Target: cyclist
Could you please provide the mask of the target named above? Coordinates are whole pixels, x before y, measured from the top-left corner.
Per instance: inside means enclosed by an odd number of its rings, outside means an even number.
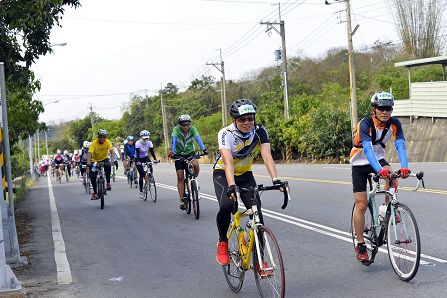
[[[185,114],[180,116],[178,119],[178,125],[173,128],[172,134],[171,155],[170,153],[171,158],[175,158],[175,156],[179,156],[185,158],[195,154],[194,139],[204,154],[207,154],[207,150],[201,139],[197,129],[191,125],[192,120],[190,116]],[[175,166],[177,177],[177,185],[180,202],[179,208],[184,211],[186,208],[184,197],[184,187],[183,183],[184,179],[184,171],[186,168],[186,161],[176,160],[175,162]],[[199,175],[200,169],[198,160],[192,160],[192,163],[196,177]]]
[[[139,180],[140,198],[142,199],[144,198],[143,189],[143,179],[146,173],[145,172],[142,163],[146,162],[150,162],[150,160],[148,152],[150,151],[155,163],[160,161],[156,159],[153,144],[150,140],[150,132],[146,130],[142,130],[140,133],[140,140],[137,141],[135,145],[135,153],[137,169],[139,173]],[[151,173],[153,173],[153,169],[151,165],[149,168]]]
[[[398,118],[391,116],[394,103],[394,98],[389,92],[376,92],[371,99],[371,115],[364,118],[360,121],[356,129],[354,140],[354,146],[351,151],[350,156],[350,163],[352,167],[352,176],[353,190],[355,202],[354,223],[358,244],[356,248],[357,254],[357,260],[361,262],[368,261],[368,255],[363,237],[363,230],[365,219],[365,214],[367,207],[367,181],[369,173],[376,173],[385,178],[390,176],[393,172],[392,168],[385,159],[385,144],[393,137],[395,141],[395,146],[397,150],[401,166],[400,171],[402,178],[407,178],[410,172],[406,153],[404,136],[401,124]],[[387,180],[384,187],[388,190],[390,186]],[[387,196],[384,203],[388,203],[389,198]]]
[[[78,150],[74,150],[74,152],[72,156],[72,163],[75,168],[80,166],[80,157],[79,152]]]
[[[113,163],[115,166],[116,172],[118,169],[118,161],[120,158],[120,154],[117,148],[116,148],[114,143],[112,143],[114,157],[114,161]],[[109,157],[111,157],[111,153],[109,151]]]
[[[90,142],[86,140],[86,141],[83,142],[83,146],[81,150],[80,157],[80,163],[81,177],[83,177],[86,170],[86,169],[81,166],[86,165],[87,165],[88,153],[89,148],[90,146]]]
[[[56,178],[60,177],[62,173],[61,172],[61,165],[63,165],[64,158],[62,154],[60,149],[57,149],[56,154],[54,157],[54,164],[56,171]]]
[[[135,158],[135,148],[134,137],[131,135],[129,135],[126,140],[127,141],[124,146],[124,153],[123,164],[125,169],[125,173],[127,176],[127,172],[129,169],[129,167],[132,167],[132,163],[134,162]]]
[[[70,153],[69,154],[68,150],[64,150],[63,154],[64,158],[64,169],[65,171],[65,166],[68,172],[68,176],[71,177],[71,169],[72,159]]]
[[[216,219],[219,236],[217,247],[217,262],[222,265],[228,265],[230,261],[229,258],[227,232],[231,220],[231,216],[238,187],[256,187],[257,185],[252,172],[251,165],[256,154],[260,153],[268,172],[272,179],[273,184],[277,185],[282,183],[278,177],[276,167],[271,154],[270,143],[267,131],[263,125],[255,122],[256,110],[255,104],[249,99],[238,99],[231,104],[230,109],[230,114],[233,119],[233,123],[228,126],[221,129],[218,134],[219,152],[213,171],[213,179],[216,196],[219,202],[220,207]],[[241,199],[246,207],[250,208],[252,204],[249,193],[241,193]],[[263,217],[261,211],[260,201],[258,197],[259,204],[258,208],[260,220],[263,222]]]
[[[97,196],[97,185],[96,180],[98,172],[96,171],[90,171],[91,162],[104,162],[104,169],[106,178],[107,186],[107,190],[111,190],[110,178],[111,172],[111,167],[109,161],[108,154],[110,151],[111,157],[111,164],[114,160],[113,148],[111,142],[107,138],[107,131],[104,129],[98,129],[98,138],[94,140],[91,144],[89,148],[87,160],[88,170],[90,173],[90,178],[93,190],[91,199],[94,200],[98,199]]]

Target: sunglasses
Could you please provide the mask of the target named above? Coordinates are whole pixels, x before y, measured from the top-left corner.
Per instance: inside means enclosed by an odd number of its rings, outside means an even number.
[[[181,125],[182,127],[186,127],[192,125],[189,123],[182,123]]]
[[[255,121],[255,117],[242,117],[235,119],[240,123],[250,122],[254,122]]]
[[[385,112],[384,111],[390,112],[393,111],[393,108],[389,106],[385,106],[381,107],[377,107],[375,108],[381,112]]]
[[[97,139],[106,139],[107,137],[103,135],[101,135],[97,137],[99,138]]]

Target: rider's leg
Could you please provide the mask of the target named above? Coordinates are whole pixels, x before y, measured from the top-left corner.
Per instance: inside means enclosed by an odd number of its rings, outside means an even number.
[[[145,176],[145,172],[143,166],[143,165],[139,164],[141,165],[137,165],[137,169],[139,174],[139,186],[140,192],[143,192],[143,179]]]
[[[199,163],[197,159],[195,159],[191,161],[192,164],[194,168],[194,173],[196,177],[198,177],[200,170],[200,168]]]
[[[363,230],[365,222],[365,214],[367,207],[367,193],[365,192],[355,192],[354,195],[355,203],[354,218],[354,222],[355,230],[357,237],[357,241],[361,243],[364,242],[363,235]]]
[[[178,192],[180,200],[183,200],[184,198],[184,170],[182,169],[183,170],[178,170],[176,171],[177,177],[177,184]]]
[[[213,173],[213,180],[216,197],[219,203],[219,212],[217,213],[216,220],[219,236],[219,240],[226,242],[228,241],[227,237],[227,233],[231,220],[231,213],[235,204],[234,201],[229,198],[226,193],[228,188],[228,184],[223,170],[214,170]]]

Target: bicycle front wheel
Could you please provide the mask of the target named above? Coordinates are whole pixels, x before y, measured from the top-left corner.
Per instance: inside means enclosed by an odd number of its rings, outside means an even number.
[[[238,248],[238,244],[237,233],[235,229],[231,235],[231,236],[228,240],[228,244],[230,260],[230,264],[222,267],[224,274],[226,280],[231,290],[235,292],[239,292],[242,287],[244,279],[245,272],[242,268],[242,260]]]
[[[147,182],[144,180],[143,190],[144,194],[143,200],[146,201],[147,201],[148,195],[148,182]]]
[[[191,180],[191,201],[192,201],[195,218],[198,220],[200,216],[199,196],[198,186],[197,185],[197,181],[195,180]]]
[[[368,260],[361,263],[368,266],[373,263],[378,250],[376,233],[375,233],[373,216],[373,212],[369,204],[365,213],[365,220],[363,228],[363,236],[364,242],[367,248],[369,258]],[[355,203],[352,209],[351,222],[351,228],[350,230],[353,244],[355,249],[358,243],[354,225],[354,221]]]
[[[285,275],[282,257],[280,249],[276,239],[271,230],[264,226],[260,226],[258,229],[259,249],[259,255],[255,244],[253,247],[253,269],[257,288],[261,297],[285,297]]]
[[[151,174],[149,178],[149,189],[150,195],[152,199],[153,202],[156,202],[157,198],[157,191],[156,187],[155,180],[152,174]]]
[[[191,195],[190,191],[188,187],[188,182],[187,184],[185,179],[184,185],[184,189],[185,197],[184,196],[186,208],[186,213],[189,214],[191,213]]]
[[[101,209],[104,209],[104,196],[105,188],[104,181],[98,181],[97,185],[98,189],[98,194],[100,199]]]
[[[389,257],[394,270],[401,280],[405,281],[409,281],[414,278],[418,270],[420,260],[421,248],[420,237],[418,227],[414,216],[409,207],[401,203],[397,203],[395,206],[395,218],[390,218],[388,223],[387,238],[387,242]]]
[[[67,172],[66,170],[65,174],[66,178],[66,182],[70,181],[69,180],[68,170]]]

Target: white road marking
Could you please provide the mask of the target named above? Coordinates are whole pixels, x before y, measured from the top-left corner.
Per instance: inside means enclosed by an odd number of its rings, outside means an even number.
[[[341,240],[352,243],[351,234],[347,232],[323,225],[306,220],[295,217],[270,210],[263,208],[262,209],[264,216],[270,217],[293,225],[313,231],[319,233]],[[421,258],[429,259],[430,260],[445,264],[447,264],[447,260],[427,255],[421,253]],[[202,193],[200,193],[200,197],[209,200],[217,202],[217,198],[214,196]],[[172,190],[177,191],[177,187],[159,183],[155,183],[159,186],[168,189]],[[421,265],[430,265],[431,263],[421,259],[420,262]],[[383,253],[388,254],[387,249],[379,248],[379,251]]]
[[[350,167],[340,167],[330,166],[326,166],[321,168],[327,169],[331,169],[344,170],[349,170],[352,168]]]
[[[70,266],[66,254],[65,245],[62,234],[58,213],[54,195],[51,182],[50,175],[47,175],[48,183],[50,206],[51,213],[52,233],[54,245],[54,253],[56,265],[57,272],[57,276],[58,284],[68,284],[72,283],[72,278]]]
[[[121,277],[111,278],[110,277],[109,281],[121,281],[125,278],[123,276],[119,276]]]

